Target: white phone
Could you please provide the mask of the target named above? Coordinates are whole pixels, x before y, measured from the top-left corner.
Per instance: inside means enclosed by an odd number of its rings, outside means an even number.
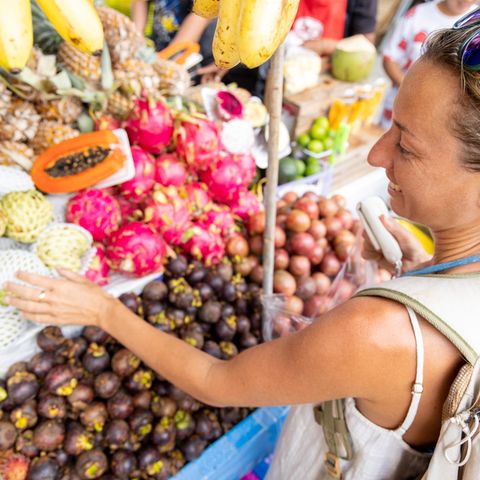
[[[379,217],[382,215],[389,216],[389,212],[385,203],[379,196],[372,196],[357,203],[357,211],[361,222],[375,250],[380,251],[388,262],[395,266],[396,276],[400,275],[402,266],[402,252],[398,243],[394,236],[385,228]]]

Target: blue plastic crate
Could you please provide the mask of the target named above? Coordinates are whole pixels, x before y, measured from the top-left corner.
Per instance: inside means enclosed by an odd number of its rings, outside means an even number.
[[[173,479],[178,480],[237,480],[253,469],[267,456],[273,451],[279,434],[285,420],[289,407],[265,407],[259,408],[206,449],[200,457],[186,466]]]

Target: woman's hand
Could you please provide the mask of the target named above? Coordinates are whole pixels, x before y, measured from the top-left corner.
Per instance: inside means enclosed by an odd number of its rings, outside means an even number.
[[[403,254],[402,263],[402,271],[405,272],[417,268],[422,264],[431,260],[431,256],[424,250],[419,240],[409,231],[393,218],[386,217],[382,215],[380,219],[385,227],[396,239]],[[362,254],[363,258],[377,262],[381,267],[394,274],[394,266],[385,259],[381,251],[375,250],[365,231],[362,236],[364,240]]]
[[[67,270],[62,269],[58,271],[64,279],[55,279],[24,272],[18,272],[17,278],[29,284],[28,286],[8,281],[5,285],[7,293],[7,302],[20,310],[25,318],[37,323],[61,325],[94,325],[102,328],[111,315],[116,302],[114,298],[99,287],[77,274]]]
[[[201,83],[203,84],[211,82],[220,82],[225,74],[230,70],[226,69],[222,69],[216,66],[214,62],[210,64],[205,66],[198,69],[197,74],[201,76]]]

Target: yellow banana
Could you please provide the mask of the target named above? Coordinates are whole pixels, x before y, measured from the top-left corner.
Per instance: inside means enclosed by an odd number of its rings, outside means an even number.
[[[426,252],[433,255],[434,251],[434,244],[432,238],[424,232],[424,231],[414,224],[406,220],[401,218],[395,219],[404,227],[412,233],[419,241]]]
[[[210,19],[214,18],[219,14],[219,10],[220,0],[194,0],[192,9],[194,13],[205,18]]]
[[[237,48],[237,44],[239,20],[241,10],[244,0],[220,0],[219,12],[219,16],[214,36],[212,47],[215,63],[218,67],[227,69],[233,67],[239,63],[240,59]]]
[[[37,0],[38,4],[61,37],[73,46],[84,53],[100,55],[103,48],[104,41],[103,28],[97,13],[91,1],[87,0]]]
[[[26,64],[31,54],[33,43],[33,35],[31,9],[29,0],[16,0],[14,8],[10,0],[0,0],[0,67],[12,73],[18,73]]]
[[[260,65],[270,58],[283,40],[288,32],[294,19],[298,6],[298,0],[245,0],[241,14],[239,30],[238,49],[241,61],[249,68],[254,68]]]

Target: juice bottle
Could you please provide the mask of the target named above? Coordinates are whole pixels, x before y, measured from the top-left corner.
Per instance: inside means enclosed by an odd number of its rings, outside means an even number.
[[[328,116],[330,128],[336,131],[341,124],[347,122],[349,117],[351,113],[352,106],[355,101],[355,94],[353,89],[349,89],[344,91],[342,95],[334,99],[330,108]]]

